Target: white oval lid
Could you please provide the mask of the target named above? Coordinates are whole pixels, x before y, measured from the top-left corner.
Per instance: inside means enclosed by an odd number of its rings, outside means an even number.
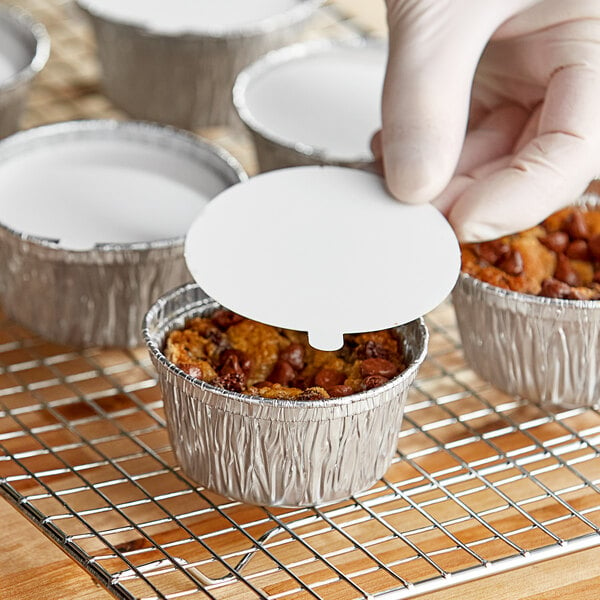
[[[0,161],[0,223],[14,231],[56,243],[57,248],[84,251],[103,244],[134,244],[182,238],[203,205],[228,185],[226,179],[210,165],[158,142],[160,133],[165,139],[170,132],[155,132],[155,139],[135,139],[136,128],[111,131],[107,129],[75,131],[70,139],[59,137],[43,139]]]
[[[286,146],[297,148],[306,153],[317,152],[330,161],[373,161],[369,140],[381,126],[381,99],[387,56],[387,44],[381,41],[352,41],[335,43],[320,41],[288,47],[269,54],[243,72],[238,78],[234,92],[234,100],[243,119],[264,136]]]
[[[443,215],[430,205],[405,205],[393,199],[386,190],[383,179],[374,174],[349,168],[312,166],[278,170],[259,175],[225,190],[204,207],[188,232],[185,247],[187,265],[194,278],[204,291],[224,306],[246,317],[275,326],[308,332],[311,345],[322,350],[335,350],[342,346],[343,334],[380,330],[403,324],[425,314],[443,301],[454,286],[460,270],[460,253],[457,239]]]

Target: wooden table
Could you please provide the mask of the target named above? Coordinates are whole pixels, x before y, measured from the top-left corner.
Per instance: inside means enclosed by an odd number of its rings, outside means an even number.
[[[47,67],[36,82],[23,125],[28,127],[56,121],[80,118],[126,118],[100,93],[93,45],[83,23],[74,18],[69,3],[56,0],[22,0],[17,3],[31,12],[46,24],[53,39],[52,57]],[[0,498],[0,519],[3,543],[0,547],[0,600],[102,600],[113,597],[102,588],[73,560],[59,549],[9,504]],[[600,595],[600,548],[595,548],[501,574],[496,575],[427,595],[428,600],[487,600],[596,600]],[[334,0],[364,30],[378,34],[385,34],[383,0]],[[252,149],[238,145],[238,140],[226,131],[202,132],[233,152],[251,173],[255,167]],[[325,18],[320,26],[331,29],[332,24]]]
[[[3,543],[0,552],[0,600],[107,600],[112,597],[69,557],[58,548],[5,501],[0,501],[0,521],[3,525]],[[487,600],[597,600],[600,592],[600,548],[595,548],[503,574],[493,576],[428,595],[427,600]]]

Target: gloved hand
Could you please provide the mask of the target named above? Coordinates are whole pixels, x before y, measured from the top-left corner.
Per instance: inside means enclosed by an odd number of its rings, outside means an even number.
[[[391,193],[404,202],[415,203],[432,202],[445,213],[463,242],[490,239],[533,226],[557,209],[573,201],[600,172],[600,0],[387,0],[390,37],[390,55],[383,96],[383,128],[371,144],[376,157],[383,158],[384,174]]]

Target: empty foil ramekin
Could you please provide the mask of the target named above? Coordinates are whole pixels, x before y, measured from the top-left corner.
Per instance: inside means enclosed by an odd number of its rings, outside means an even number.
[[[298,40],[318,7],[324,0],[298,0],[297,5],[250,24],[211,31],[185,22],[176,27],[147,22],[144,5],[140,2],[139,15],[123,14],[123,7],[128,0],[124,0],[116,9],[101,0],[77,0],[78,4],[89,17],[94,29],[102,72],[103,92],[118,106],[135,118],[156,121],[190,129],[235,123],[238,119],[231,100],[232,85],[238,72],[262,54]],[[163,2],[163,7],[172,15],[177,13],[179,3]],[[212,5],[218,9],[220,0],[213,3],[202,2],[204,7]]]
[[[8,136],[18,130],[20,118],[25,106],[31,82],[35,76],[46,64],[50,49],[50,40],[45,28],[20,9],[0,6],[0,138]]]
[[[176,286],[191,280],[183,255],[184,230],[179,237],[127,243],[107,243],[106,239],[78,248],[65,242],[35,235],[33,227],[15,230],[15,225],[9,226],[9,210],[0,213],[0,301],[7,314],[36,333],[57,342],[79,346],[132,346],[141,343],[140,324],[146,311],[160,295]],[[10,165],[19,170],[28,158],[47,151],[60,158],[69,144],[105,143],[112,144],[105,152],[116,164],[117,175],[125,165],[118,146],[133,144],[134,169],[152,169],[151,174],[159,184],[160,161],[172,161],[174,173],[181,167],[201,178],[198,188],[210,177],[211,192],[205,198],[193,191],[189,200],[192,212],[196,196],[199,204],[214,196],[212,186],[219,191],[244,179],[245,174],[237,162],[228,153],[192,135],[169,128],[145,123],[106,121],[81,121],[56,124],[15,134],[0,143],[0,169],[5,170]],[[22,205],[24,198],[18,196],[19,182],[12,170],[2,181],[14,198],[7,197],[7,191],[3,190],[6,207]],[[25,175],[39,181],[40,197],[43,203],[53,202],[49,184],[50,174],[32,172]],[[90,211],[89,220],[111,218],[111,213],[104,213],[101,201]],[[95,184],[111,192],[111,185],[118,185],[109,174],[104,177],[99,173]],[[79,156],[69,158],[64,169],[76,176]],[[57,219],[63,231],[78,231],[77,224]],[[83,199],[87,191],[75,177],[72,184]],[[22,211],[16,218],[34,220],[35,215]],[[146,167],[145,161],[153,155],[156,165]],[[44,219],[38,219],[36,226],[44,225]],[[119,217],[114,221],[127,227]],[[175,178],[175,186],[185,185]],[[86,222],[84,214],[79,223]]]
[[[531,400],[568,407],[600,405],[600,302],[554,299],[518,293],[493,286],[462,273],[453,292],[453,301],[466,360],[475,372],[501,390],[512,395],[518,395]]]
[[[236,79],[233,91],[233,101],[240,117],[252,135],[261,171],[304,165],[331,165],[372,169],[374,159],[370,147],[371,136],[381,127],[381,95],[387,57],[387,42],[362,39],[341,41],[321,40],[297,44],[269,53],[242,71]]]
[[[144,321],[144,336],[161,385],[170,438],[179,463],[186,474],[200,484],[224,496],[253,504],[299,506],[346,498],[369,487],[385,473],[395,452],[407,393],[426,354],[428,335],[424,322],[420,319],[399,328],[409,362],[408,368],[384,386],[342,398],[310,401],[274,400],[233,393],[192,378],[166,359],[162,350],[168,333],[183,326],[188,319],[214,310],[219,305],[204,293],[198,285],[181,286],[159,299],[148,312]]]

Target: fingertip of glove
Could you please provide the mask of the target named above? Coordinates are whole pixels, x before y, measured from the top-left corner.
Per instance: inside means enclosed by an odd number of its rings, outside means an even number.
[[[453,217],[451,212],[449,216],[449,221],[453,228],[458,239],[463,243],[471,243],[482,242],[496,239],[514,232],[514,231],[497,225],[473,220],[464,221]]]
[[[431,201],[442,191],[446,183],[440,175],[440,171],[434,166],[432,162],[422,158],[418,155],[398,158],[384,157],[384,168],[387,185],[390,192],[397,199],[408,204],[423,204]]]

